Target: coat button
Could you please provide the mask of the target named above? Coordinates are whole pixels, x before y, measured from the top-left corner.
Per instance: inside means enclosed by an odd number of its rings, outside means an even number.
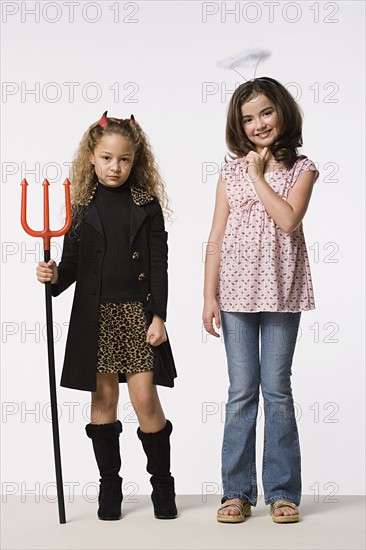
[[[146,301],[149,301],[151,296],[150,292],[146,297]]]
[[[140,258],[140,252],[135,251],[134,253],[133,251],[132,258],[134,260],[139,260]]]
[[[145,273],[140,273],[138,276],[138,280],[140,281],[144,281],[146,277]]]

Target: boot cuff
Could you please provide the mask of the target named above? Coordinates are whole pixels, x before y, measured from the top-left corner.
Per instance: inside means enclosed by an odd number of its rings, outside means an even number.
[[[137,429],[137,433],[138,437],[141,441],[149,440],[150,441],[158,442],[164,440],[168,438],[172,432],[173,427],[170,421],[166,419],[166,424],[164,428],[158,432],[142,432],[140,428]]]
[[[90,423],[85,426],[86,433],[88,437],[95,439],[106,439],[113,438],[119,435],[122,431],[122,423],[118,419],[115,423],[101,424],[92,424]]]

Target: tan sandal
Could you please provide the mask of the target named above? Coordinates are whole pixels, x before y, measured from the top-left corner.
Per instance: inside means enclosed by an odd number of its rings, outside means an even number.
[[[270,504],[270,513],[272,520],[276,523],[289,523],[298,522],[299,520],[298,508],[294,503],[284,500],[280,500]],[[273,513],[278,509],[283,507],[289,507],[296,511],[296,514],[288,515],[283,515],[277,516]]]
[[[251,516],[251,507],[250,503],[243,501],[240,499],[227,499],[225,503],[221,505],[217,513],[217,521],[222,522],[233,523],[237,523],[245,521],[245,518]],[[228,507],[233,507],[239,509],[239,515],[219,514],[220,510]]]

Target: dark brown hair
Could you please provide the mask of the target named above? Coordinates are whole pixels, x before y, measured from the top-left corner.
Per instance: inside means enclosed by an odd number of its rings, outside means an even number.
[[[226,129],[226,141],[229,151],[235,155],[228,155],[233,159],[247,155],[250,151],[255,150],[255,146],[246,135],[243,128],[241,108],[243,104],[260,94],[264,94],[274,105],[277,111],[280,127],[280,132],[276,141],[269,147],[276,161],[284,163],[290,169],[298,158],[307,158],[303,155],[298,155],[297,148],[302,146],[302,123],[303,113],[293,97],[284,86],[274,79],[267,77],[260,77],[242,84],[237,88],[231,98],[228,109]]]

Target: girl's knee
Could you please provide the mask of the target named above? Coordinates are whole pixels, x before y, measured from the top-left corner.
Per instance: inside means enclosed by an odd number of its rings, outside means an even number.
[[[143,396],[139,396],[139,398],[135,400],[132,404],[136,413],[138,417],[150,417],[155,415],[159,411],[160,405],[159,401],[155,395],[145,395]]]
[[[148,372],[144,373],[140,373],[127,375],[127,379],[130,397],[131,402],[138,417],[149,417],[153,416],[160,411],[161,407],[157,390],[156,385],[153,384],[152,379],[152,372]]]
[[[118,402],[119,394],[119,389],[118,376],[113,374],[108,375],[97,373],[97,390],[94,392],[92,392],[92,402],[102,402],[109,406],[114,405]]]

